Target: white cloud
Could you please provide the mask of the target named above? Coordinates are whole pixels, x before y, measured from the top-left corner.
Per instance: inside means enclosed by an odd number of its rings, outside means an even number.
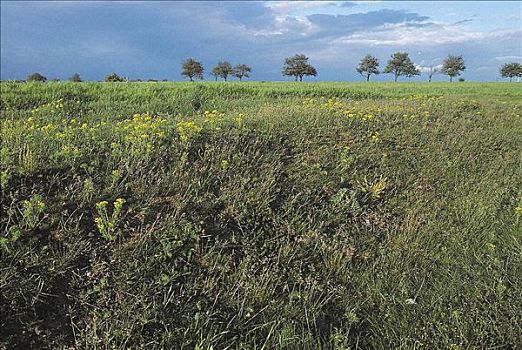
[[[386,24],[366,30],[358,30],[348,35],[337,37],[325,37],[315,41],[309,47],[308,53],[310,57],[325,64],[337,64],[353,56],[355,52],[362,54],[371,50],[375,53],[380,54],[386,53],[390,50],[405,50],[409,51],[416,50],[417,54],[425,57],[420,63],[419,67],[422,72],[428,72],[430,66],[437,66],[441,64],[440,52],[448,52],[449,47],[456,44],[461,45],[466,52],[478,50],[482,47],[490,47],[495,44],[519,42],[522,34],[522,30],[514,29],[502,29],[491,31],[476,31],[465,29],[460,25],[437,22],[422,21],[414,23],[402,23]],[[498,56],[496,60],[509,59],[520,59],[520,56]],[[439,58],[427,59],[426,55],[434,57]]]
[[[276,16],[274,19],[274,25],[277,30],[282,33],[297,33],[301,36],[307,36],[311,34],[315,31],[317,27],[305,16]]]
[[[520,21],[522,17],[520,13],[518,14],[513,14],[506,17],[505,18],[506,20],[519,21]]]
[[[522,60],[522,56],[513,55],[510,55],[506,56],[499,56],[494,58],[499,61],[512,60]]]
[[[401,23],[399,24],[386,24],[368,32],[358,32],[336,39],[334,44],[343,45],[350,45],[354,44],[374,46],[380,45],[387,46],[431,46],[462,43],[487,39],[520,39],[521,31],[513,29],[506,29],[489,32],[465,31],[461,26],[455,25],[449,25],[441,23],[434,23],[419,27]]]
[[[416,68],[420,70],[422,74],[423,73],[438,72],[441,70],[441,69],[443,65],[441,64],[437,64],[439,65],[427,66],[416,65]]]
[[[269,8],[273,10],[277,14],[291,15],[296,13],[300,11],[307,11],[315,9],[319,9],[327,7],[331,7],[337,3],[337,1],[265,1],[264,6]]]

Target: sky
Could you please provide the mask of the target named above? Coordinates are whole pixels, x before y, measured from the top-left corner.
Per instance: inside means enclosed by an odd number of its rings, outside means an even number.
[[[24,79],[33,72],[39,72],[48,78],[68,79],[76,71],[85,80],[101,80],[111,72],[133,79],[183,80],[179,68],[185,58],[196,58],[205,67],[205,81],[214,79],[208,74],[219,61],[228,60],[233,64],[244,63],[252,67],[251,80],[265,81],[293,80],[280,75],[284,58],[301,52],[318,71],[317,77],[305,79],[311,81],[355,81],[364,79],[354,70],[361,58],[368,53],[378,57],[381,70],[393,52],[407,51],[414,63],[424,71],[430,66],[438,66],[448,54],[463,55],[467,68],[462,76],[469,81],[499,81],[499,67],[505,62],[522,62],[522,1],[432,1],[428,2],[374,1],[345,2],[335,1],[194,1],[172,2],[136,1],[107,2],[99,1],[0,1],[1,79]],[[373,80],[393,80],[391,74],[381,74]],[[407,80],[428,80],[424,74]],[[446,76],[438,75],[433,80],[447,80]]]

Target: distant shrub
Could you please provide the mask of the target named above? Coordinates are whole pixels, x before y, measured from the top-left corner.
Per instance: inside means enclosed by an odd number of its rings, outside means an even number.
[[[125,81],[125,78],[121,77],[117,74],[116,73],[112,73],[110,74],[105,76],[105,82],[121,82]]]
[[[39,73],[35,72],[28,76],[27,81],[35,81],[44,82],[48,79],[47,78]]]
[[[75,82],[82,82],[82,80],[79,74],[78,73],[74,73],[70,78],[70,81]]]

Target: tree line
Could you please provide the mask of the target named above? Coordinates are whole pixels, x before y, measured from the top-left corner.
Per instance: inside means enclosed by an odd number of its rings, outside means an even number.
[[[211,73],[215,78],[216,82],[219,76],[220,77],[227,81],[228,77],[231,76],[237,77],[241,82],[243,78],[247,78],[252,70],[252,68],[245,64],[239,64],[233,67],[231,63],[227,61],[221,61],[212,69]],[[192,58],[189,58],[182,63],[182,68],[181,75],[186,77],[190,79],[190,81],[194,81],[194,78],[203,79],[204,68],[200,62]]]
[[[400,76],[411,77],[422,74],[420,68],[413,63],[406,51],[393,53],[381,73],[379,66],[379,59],[369,54],[363,57],[355,70],[368,81],[372,75],[383,73],[393,75],[395,82]],[[281,72],[283,76],[289,76],[294,77],[295,81],[303,81],[304,76],[317,76],[317,69],[309,63],[309,58],[303,54],[298,54],[286,58]],[[448,55],[439,66],[429,66],[427,73],[429,83],[433,76],[439,73],[447,75],[450,81],[467,69],[462,55]],[[209,73],[217,80],[221,77],[225,82],[230,77],[236,77],[240,81],[251,76],[252,68],[246,64],[238,64],[234,66],[228,61],[220,61]],[[181,64],[181,75],[187,78],[192,82],[196,79],[203,79],[205,69],[201,62],[193,58],[188,58]],[[501,77],[511,79],[522,77],[522,64],[514,62],[502,64],[499,70]],[[114,72],[105,76],[105,82],[118,82],[129,81],[129,78],[121,77]],[[48,79],[40,73],[33,73],[26,80],[31,81],[37,81],[44,82]],[[71,76],[69,80],[75,82],[82,82],[80,75],[76,73]],[[152,78],[147,81],[157,81]],[[135,81],[143,81],[139,79]]]
[[[419,67],[414,64],[409,57],[408,53],[404,52],[397,52],[391,55],[391,56],[382,72],[383,73],[391,73],[394,77],[394,81],[397,81],[400,76],[412,77],[421,74]],[[464,60],[462,56],[450,55],[444,59],[442,66],[439,68],[433,66],[429,67],[428,76],[430,82],[431,82],[433,75],[440,72],[449,76],[451,82],[455,76],[460,75],[466,68]],[[375,57],[369,54],[362,58],[356,70],[369,81],[371,75],[376,75],[381,73],[379,70],[379,60]]]

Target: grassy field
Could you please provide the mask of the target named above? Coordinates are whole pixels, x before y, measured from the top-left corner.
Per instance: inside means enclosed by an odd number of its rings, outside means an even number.
[[[522,349],[522,84],[494,83],[20,83],[1,82],[0,349],[501,349]]]

